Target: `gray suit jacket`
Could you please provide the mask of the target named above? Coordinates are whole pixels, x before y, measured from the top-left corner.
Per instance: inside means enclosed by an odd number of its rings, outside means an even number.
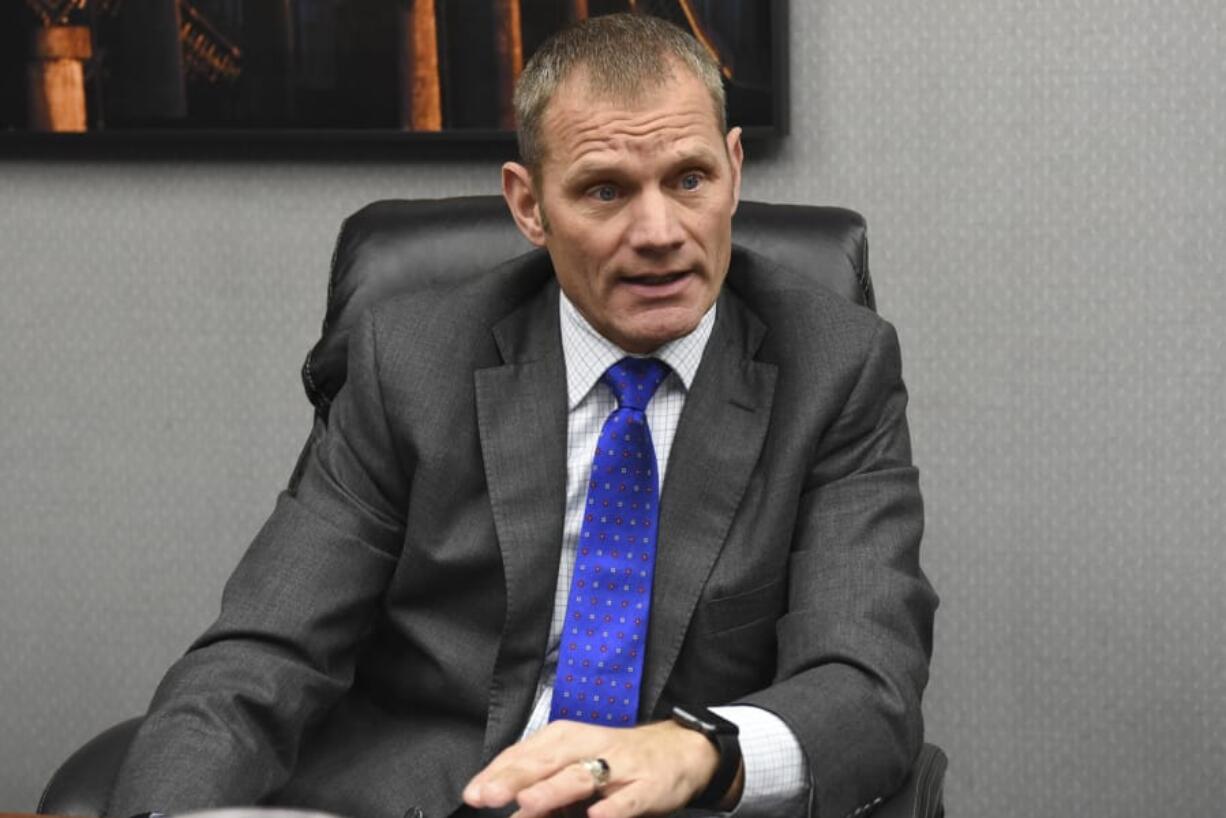
[[[546,254],[535,251],[461,288],[386,302],[364,317],[350,339],[349,375],[294,494],[286,492],[226,586],[219,620],[166,675],[121,772],[110,815],[265,801],[318,807],[353,816],[399,818],[416,807],[430,817],[454,813],[467,778],[517,737],[528,716],[546,649],[563,528],[567,407],[556,285]],[[899,786],[921,744],[920,696],[926,681],[935,598],[917,563],[923,510],[911,460],[897,340],[889,323],[737,248],[712,334],[677,429],[660,503],[660,533],[640,717],[661,717],[676,703],[752,703],[777,713],[799,737],[812,773],[812,806],[823,816],[839,816]]]

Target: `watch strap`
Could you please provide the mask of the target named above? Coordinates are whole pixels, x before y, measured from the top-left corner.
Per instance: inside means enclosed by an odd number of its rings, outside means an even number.
[[[687,707],[674,707],[672,717],[674,721],[684,727],[700,732],[708,738],[716,748],[719,758],[718,765],[706,788],[689,802],[688,807],[702,809],[717,810],[734,781],[741,767],[742,755],[736,725],[705,708]]]

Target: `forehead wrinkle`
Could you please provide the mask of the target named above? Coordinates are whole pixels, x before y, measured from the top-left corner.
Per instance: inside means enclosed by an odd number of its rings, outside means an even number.
[[[709,118],[709,112],[685,109],[663,110],[656,108],[635,111],[616,108],[592,111],[580,106],[569,106],[552,111],[551,123],[556,134],[564,138],[576,134],[613,129],[626,136],[642,136],[666,129],[676,129],[694,126],[700,129]]]
[[[569,154],[568,175],[580,173],[589,166],[602,164],[598,158],[590,158],[595,154],[646,154],[663,145],[666,149],[662,153],[670,157],[681,155],[715,158],[701,127],[707,124],[705,113],[686,111],[651,112],[646,116],[634,113],[615,112],[608,117],[567,117],[566,126],[559,129],[555,143],[559,154]]]
[[[579,157],[600,149],[644,152],[652,143],[642,143],[643,136],[678,141],[676,132],[690,129],[689,136],[701,143],[710,142],[713,135],[717,147],[723,147],[724,135],[720,127],[721,117],[712,107],[709,93],[701,79],[686,67],[666,58],[660,75],[643,78],[646,85],[633,91],[610,86],[591,74],[590,66],[580,63],[561,80],[543,112],[540,145],[541,164],[562,164],[569,169]]]
[[[574,178],[610,170],[643,167],[642,163],[630,158],[637,151],[631,150],[621,150],[617,147],[594,144],[579,154],[564,172],[564,178]],[[662,156],[664,164],[674,165],[680,162],[711,163],[718,161],[716,154],[704,146],[678,142]]]

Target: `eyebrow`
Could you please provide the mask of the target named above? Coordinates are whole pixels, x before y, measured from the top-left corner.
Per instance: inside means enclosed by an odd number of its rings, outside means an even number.
[[[607,163],[597,160],[585,160],[581,160],[567,169],[562,178],[567,182],[582,180],[608,174],[617,174],[627,167],[637,166],[633,161],[619,161],[612,163]],[[713,167],[718,165],[718,157],[713,151],[705,147],[699,147],[679,154],[669,162],[669,168],[683,168],[700,165]]]

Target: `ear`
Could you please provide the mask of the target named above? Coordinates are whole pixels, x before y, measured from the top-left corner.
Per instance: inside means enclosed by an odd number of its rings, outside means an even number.
[[[743,147],[741,141],[742,128],[734,126],[728,133],[726,137],[726,147],[731,166],[733,186],[732,193],[733,199],[731,212],[735,213],[739,202],[741,188],[743,156]]]
[[[531,172],[524,166],[516,162],[507,162],[502,167],[502,193],[512,215],[520,231],[533,245],[540,247],[545,245],[545,235],[544,222],[534,186]]]

